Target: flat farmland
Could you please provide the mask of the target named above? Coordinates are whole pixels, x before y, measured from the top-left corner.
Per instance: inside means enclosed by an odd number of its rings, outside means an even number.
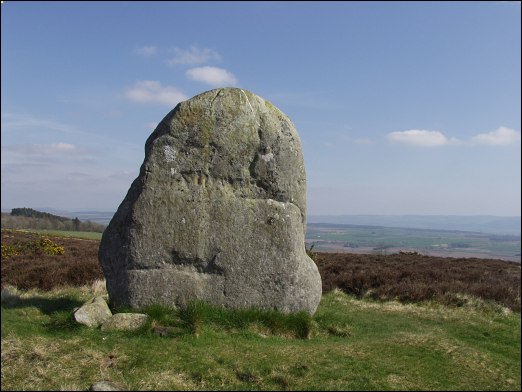
[[[313,246],[315,251],[325,251],[344,252],[364,254],[372,253],[379,254],[390,254],[402,251],[409,252],[418,252],[426,255],[448,257],[464,257],[493,258],[521,262],[521,236],[481,233],[477,232],[400,228],[373,226],[363,226],[335,224],[309,223],[307,229],[306,238],[307,248]]]

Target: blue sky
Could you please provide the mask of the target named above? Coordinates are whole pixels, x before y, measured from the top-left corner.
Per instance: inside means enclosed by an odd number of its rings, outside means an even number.
[[[144,158],[144,142],[160,120],[180,101],[214,88],[228,86],[242,87],[271,101],[290,117],[300,134],[306,163],[309,214],[390,214],[521,215],[521,2],[105,2],[4,2],[1,6],[1,208],[47,207],[65,210],[115,210],[123,199]]]

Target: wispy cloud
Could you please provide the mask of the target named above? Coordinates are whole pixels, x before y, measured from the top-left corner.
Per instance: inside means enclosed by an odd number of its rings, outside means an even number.
[[[41,144],[21,144],[13,145],[2,147],[2,150],[6,152],[12,152],[24,155],[37,156],[51,155],[64,154],[76,154],[80,151],[77,146],[69,143],[57,142],[59,143]]]
[[[134,49],[133,53],[143,56],[152,56],[157,54],[158,52],[158,47],[154,46],[145,46],[141,47]]]
[[[159,81],[137,81],[133,87],[127,90],[125,94],[127,98],[135,102],[144,103],[156,103],[170,106],[174,106],[178,103],[189,98],[182,92],[174,86],[162,86]]]
[[[226,70],[221,68],[208,66],[204,66],[202,67],[192,68],[186,71],[187,77],[193,80],[203,82],[213,86],[226,86],[231,85],[233,86],[237,84],[238,80],[233,74]]]
[[[474,143],[496,146],[505,146],[521,142],[521,133],[509,128],[501,126],[496,130],[491,132],[479,134],[472,139]]]
[[[124,171],[129,168],[127,155],[130,149],[127,145],[124,149],[116,143],[112,143],[109,152],[103,146],[95,145],[91,147],[73,142],[58,141],[51,143],[1,145],[1,171],[2,205],[16,207],[26,205],[34,205],[35,195],[41,205],[88,208],[94,202],[102,205],[108,203],[118,205],[136,174],[139,164],[133,165],[136,169],[132,173],[127,175]],[[134,149],[130,155],[137,156],[138,149]]]
[[[58,122],[57,121],[40,118],[35,117],[31,115],[12,113],[8,112],[6,113],[2,113],[2,129],[7,131],[11,130],[43,128],[64,133],[75,134],[85,134],[85,132],[79,131],[76,127],[69,124]]]
[[[47,161],[41,162],[28,162],[1,164],[2,206],[17,207],[25,205],[34,205],[35,201],[34,197],[35,191],[38,195],[37,197],[39,205],[58,206],[64,209],[76,210],[111,206],[115,209],[124,196],[127,189],[137,173],[118,169],[112,169],[102,165],[86,165],[79,162]]]
[[[66,167],[70,168],[74,164],[80,165],[85,162],[93,162],[99,160],[101,151],[95,148],[82,146],[75,144],[60,142],[55,143],[29,144],[14,144],[1,147],[2,156],[1,157],[2,171],[7,167],[14,168],[26,165],[30,166],[35,164],[42,168],[51,163],[62,164]]]
[[[197,46],[191,46],[188,50],[175,47],[171,48],[171,51],[174,52],[174,57],[167,60],[167,64],[171,66],[182,65],[190,65],[188,66],[203,64],[213,60],[221,60],[222,56],[214,50],[209,48],[200,48]]]
[[[418,130],[407,130],[405,131],[398,131],[392,132],[387,135],[387,139],[392,142],[414,146],[427,147],[436,147],[459,143],[459,140],[455,138],[448,138],[441,131]]]
[[[79,143],[91,144],[94,140],[105,143],[117,143],[122,141],[108,135],[90,131],[81,130],[75,125],[44,118],[36,117],[29,114],[24,114],[8,112],[1,114],[1,124],[2,132],[9,133],[16,133],[19,135],[33,135],[39,138],[45,136],[47,140],[53,140],[65,138],[70,139],[69,135],[75,137],[74,141],[82,140],[84,141]],[[69,136],[61,136],[58,134],[65,134]]]

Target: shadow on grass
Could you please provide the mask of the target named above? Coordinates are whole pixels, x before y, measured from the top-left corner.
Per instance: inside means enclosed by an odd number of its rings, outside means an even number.
[[[39,296],[28,297],[26,298],[15,295],[9,295],[9,298],[2,298],[2,307],[9,309],[18,308],[35,307],[45,314],[50,315],[57,312],[67,311],[72,313],[73,309],[82,305],[83,303],[77,299],[69,298],[52,298],[52,299]]]
[[[50,332],[55,332],[60,331],[77,329],[80,325],[74,320],[73,313],[74,309],[81,306],[83,303],[76,299],[68,297],[58,298],[47,298],[39,296],[23,297],[16,294],[9,293],[9,294],[2,293],[2,299],[1,304],[4,309],[18,309],[34,307],[41,311],[44,314],[49,316],[49,320],[44,323],[44,327]]]

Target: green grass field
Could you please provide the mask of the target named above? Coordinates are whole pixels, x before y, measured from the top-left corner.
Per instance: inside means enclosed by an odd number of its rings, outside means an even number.
[[[149,312],[156,320],[142,331],[133,333],[107,332],[74,324],[70,319],[72,309],[95,294],[92,287],[56,289],[47,293],[32,290],[27,292],[2,291],[1,338],[2,360],[2,390],[85,390],[95,381],[110,380],[119,383],[128,390],[520,390],[520,315],[500,307],[479,302],[459,308],[450,308],[435,304],[400,304],[396,302],[374,302],[354,299],[336,290],[324,295],[317,312],[312,319],[304,317],[296,324],[310,329],[306,334],[292,332],[293,327],[285,328],[295,322],[284,316],[264,315],[246,318],[244,314],[204,308],[197,312],[183,315],[156,309]],[[165,337],[152,334],[153,325],[171,325],[177,332]],[[188,319],[197,320],[197,328],[189,328],[182,322]]]
[[[521,248],[521,240],[519,236],[453,231],[381,227],[373,227],[319,224],[309,224],[306,234],[307,243],[314,244],[315,250],[319,251],[330,250],[355,251],[359,248],[373,249],[377,252],[388,248],[416,250],[422,252],[429,252],[460,254],[464,256],[471,253],[489,258],[498,258],[505,257],[520,262]]]
[[[45,230],[31,229],[25,231],[37,233],[43,235],[66,237],[86,239],[99,240],[101,239],[102,233],[94,232],[73,231],[51,230]]]

